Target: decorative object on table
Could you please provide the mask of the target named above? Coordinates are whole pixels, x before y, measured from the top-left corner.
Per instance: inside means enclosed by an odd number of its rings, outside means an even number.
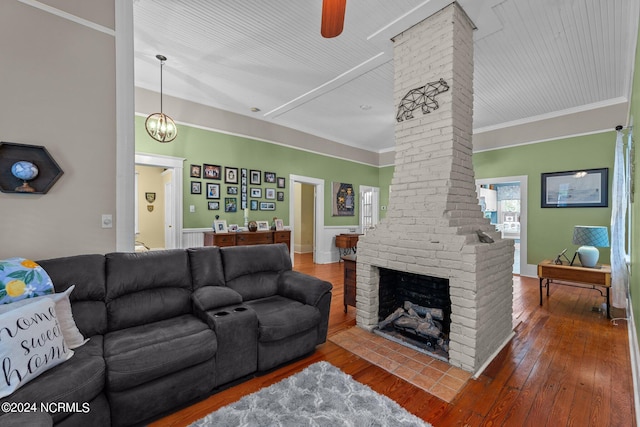
[[[554,264],[559,265],[563,265],[562,257],[563,258],[567,261],[567,264],[572,265],[573,263],[573,261],[568,259],[568,258],[565,254],[567,250],[567,248],[564,249],[564,250],[560,252],[554,260]],[[575,259],[575,254],[574,257]]]
[[[592,207],[608,207],[608,168],[601,168],[549,173],[541,173],[541,208],[547,208]]]
[[[284,220],[276,218],[274,221],[275,225],[275,229],[276,231],[280,231],[284,230],[284,226],[283,221]]]
[[[260,231],[269,231],[269,225],[268,221],[257,221],[257,230]]]
[[[273,172],[264,172],[264,182],[267,183],[275,183],[276,181],[276,174]]]
[[[191,181],[191,194],[201,194],[201,182],[197,181]]]
[[[322,425],[331,426],[345,425],[360,426],[399,426],[430,427],[432,426],[410,413],[393,400],[374,391],[366,385],[361,383],[328,362],[322,361],[311,365],[299,372],[277,383],[246,396],[236,402],[223,407],[196,421],[189,427],[236,426],[250,427],[283,425],[300,426]]]
[[[164,56],[159,54],[155,56],[160,62],[160,113],[154,113],[148,116],[145,122],[145,128],[150,136],[157,141],[163,143],[167,143],[173,141],[177,135],[177,128],[172,118],[163,113],[163,72],[164,62],[168,59]]]
[[[355,193],[352,184],[345,183],[333,182],[332,185],[333,192],[332,193],[333,198],[332,215],[335,216],[355,216]]]
[[[257,222],[252,220],[248,222],[248,228],[250,232],[254,232],[258,230]]]
[[[23,184],[20,186],[15,188],[15,192],[27,192],[31,193],[36,190],[27,183],[34,179],[38,176],[39,171],[36,165],[30,162],[26,161],[18,161],[11,166],[11,173],[17,178],[23,181]]]
[[[599,256],[599,251],[596,247],[609,247],[608,227],[602,226],[584,226],[578,225],[574,227],[573,240],[573,244],[581,246],[576,252],[582,266],[592,268],[596,267]]]
[[[237,212],[237,198],[232,198],[229,197],[225,198],[225,212]]]
[[[238,230],[238,224],[230,224],[228,227],[228,231],[231,232],[237,232]]]
[[[489,235],[484,232],[480,230],[477,230],[476,232],[479,238],[480,242],[485,243],[494,243],[494,240]]]
[[[439,108],[439,104],[434,98],[439,94],[449,90],[449,86],[444,79],[440,79],[440,80],[428,83],[421,87],[410,90],[402,99],[398,107],[396,118],[397,122],[401,122],[406,119],[413,119],[413,111],[420,108],[423,114],[427,114],[431,111]]]
[[[275,200],[276,198],[276,190],[272,188],[266,188],[265,191],[265,197],[266,199]]]
[[[215,179],[220,180],[221,178],[221,166],[219,165],[205,164],[202,166],[204,167],[203,178],[210,179]]]
[[[201,178],[201,172],[202,168],[201,165],[197,165],[193,164],[191,166],[190,173],[190,177],[195,178]]]
[[[156,199],[156,193],[154,192],[145,192],[145,199],[150,203],[154,203]]]
[[[259,170],[250,170],[250,181],[249,179],[250,184],[255,185],[261,185],[262,181],[261,175],[261,171]]]
[[[275,210],[275,202],[260,202],[260,203],[259,209],[262,211],[271,211]]]
[[[277,188],[285,188],[286,184],[286,179],[283,177],[278,177],[277,180]]]
[[[215,232],[218,233],[227,233],[228,229],[226,220],[221,220],[217,219],[214,221],[214,225],[213,227]],[[215,217],[218,218],[218,216]]]
[[[0,191],[7,193],[32,194],[46,194],[49,190],[63,174],[62,170],[46,149],[42,146],[4,142],[0,142]],[[29,166],[20,162],[27,162],[32,164],[36,167],[38,172],[34,176],[34,170]],[[22,176],[19,177],[15,176],[12,170]],[[34,177],[26,180],[21,177],[28,177],[32,176]],[[18,162],[20,166],[14,166]],[[23,185],[27,180],[27,186]]]
[[[206,194],[207,199],[219,199],[220,197],[220,184],[214,183],[207,183],[207,196]]]
[[[272,220],[271,227],[270,225],[270,230],[275,231],[276,229],[276,222],[278,219],[277,217],[273,217]]]
[[[238,168],[225,166],[225,183],[232,184],[238,184]]]
[[[208,204],[208,210],[219,210],[219,202],[215,201],[209,201]]]

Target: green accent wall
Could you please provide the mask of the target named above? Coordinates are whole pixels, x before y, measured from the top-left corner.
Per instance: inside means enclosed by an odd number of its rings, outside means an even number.
[[[472,156],[476,179],[526,175],[528,179],[528,205],[527,236],[528,264],[536,264],[545,259],[551,258],[567,247],[568,253],[572,255],[577,248],[572,242],[573,229],[575,225],[610,226],[611,196],[610,190],[613,168],[615,140],[617,134],[613,131],[602,133],[556,140],[476,153]],[[609,167],[609,208],[541,208],[541,173],[588,169]],[[600,248],[600,262],[609,263],[610,251],[605,248]]]
[[[636,165],[636,169],[633,176],[633,182],[632,186],[635,190],[634,194],[635,201],[632,205],[632,235],[631,265],[630,269],[631,273],[629,283],[636,333],[640,335],[640,272],[637,270],[640,265],[640,207],[638,190],[640,187],[640,174],[638,173],[635,157],[636,147],[634,150],[634,158],[630,159]],[[636,47],[636,52],[629,123],[634,125],[634,134],[638,136],[638,130],[640,123],[640,31]],[[636,136],[633,141],[634,147],[638,140]]]
[[[379,186],[379,175],[377,167],[362,164],[312,153],[276,144],[184,125],[178,125],[178,136],[173,142],[163,144],[157,142],[148,136],[144,128],[145,117],[136,116],[136,152],[163,155],[184,158],[184,228],[200,228],[211,227],[216,214],[231,224],[243,225],[243,213],[240,208],[241,195],[226,195],[226,188],[234,184],[224,184],[224,175],[222,180],[197,179],[190,177],[190,164],[212,164],[222,166],[223,170],[225,166],[262,171],[262,184],[258,186],[248,185],[248,201],[252,200],[250,193],[250,187],[262,187],[263,198],[254,200],[265,201],[272,201],[276,203],[276,211],[249,211],[249,220],[272,220],[273,216],[283,219],[285,225],[289,225],[289,175],[291,174],[323,179],[325,183],[324,203],[325,207],[324,226],[359,226],[359,203],[356,203],[355,217],[332,217],[332,182],[351,183],[357,191],[360,185]],[[206,183],[220,183],[220,210],[209,210],[206,195]],[[264,184],[264,175],[266,171],[275,173],[277,177],[285,177],[287,181],[286,188],[278,189],[275,184]],[[284,203],[264,198],[265,188],[273,188],[277,191],[284,191],[285,195]],[[238,212],[234,213],[224,212],[224,197],[237,197]],[[198,181],[202,183],[202,194],[196,195],[191,194],[191,181]],[[189,212],[189,205],[195,205],[196,213]]]

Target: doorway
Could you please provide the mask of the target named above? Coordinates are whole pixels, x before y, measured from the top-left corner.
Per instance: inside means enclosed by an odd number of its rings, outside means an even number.
[[[319,241],[324,225],[324,180],[315,178],[290,174],[289,179],[289,198],[290,202],[289,209],[289,223],[291,230],[291,255],[292,263],[295,263],[296,242],[308,241],[311,246],[310,250],[313,252],[313,263],[319,263],[318,253],[322,250],[322,245]],[[309,246],[299,248],[308,252]],[[308,229],[311,229],[311,236]]]
[[[501,234],[501,238],[514,240],[514,252],[513,273],[521,275],[535,275],[535,266],[530,267],[527,262],[527,176],[513,176],[482,179],[476,180],[477,191],[480,204],[485,215]]]
[[[294,188],[296,196],[295,201],[296,203],[295,208],[294,227],[296,231],[293,243],[293,251],[297,254],[313,254],[315,245],[314,242],[315,217],[314,213],[315,205],[315,186],[311,184],[296,182]]]

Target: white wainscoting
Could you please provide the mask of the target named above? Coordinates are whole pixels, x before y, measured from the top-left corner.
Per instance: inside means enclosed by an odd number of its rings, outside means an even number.
[[[204,232],[213,230],[210,228],[191,228],[189,229],[183,229],[182,238],[182,248],[199,247],[204,246]]]

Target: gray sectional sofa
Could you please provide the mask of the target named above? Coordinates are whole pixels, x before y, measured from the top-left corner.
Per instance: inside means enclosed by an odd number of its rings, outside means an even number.
[[[71,297],[73,315],[80,332],[91,340],[77,349],[71,359],[44,373],[1,401],[18,402],[79,402],[71,412],[55,411],[49,415],[56,426],[116,426],[135,425],[156,418],[209,395],[227,384],[270,369],[310,353],[326,340],[332,285],[316,278],[293,271],[286,244],[219,248],[209,247],[139,253],[113,253],[105,255],[85,255],[38,261],[50,276],[58,293],[76,284]],[[20,421],[18,413],[0,417],[0,424]]]

